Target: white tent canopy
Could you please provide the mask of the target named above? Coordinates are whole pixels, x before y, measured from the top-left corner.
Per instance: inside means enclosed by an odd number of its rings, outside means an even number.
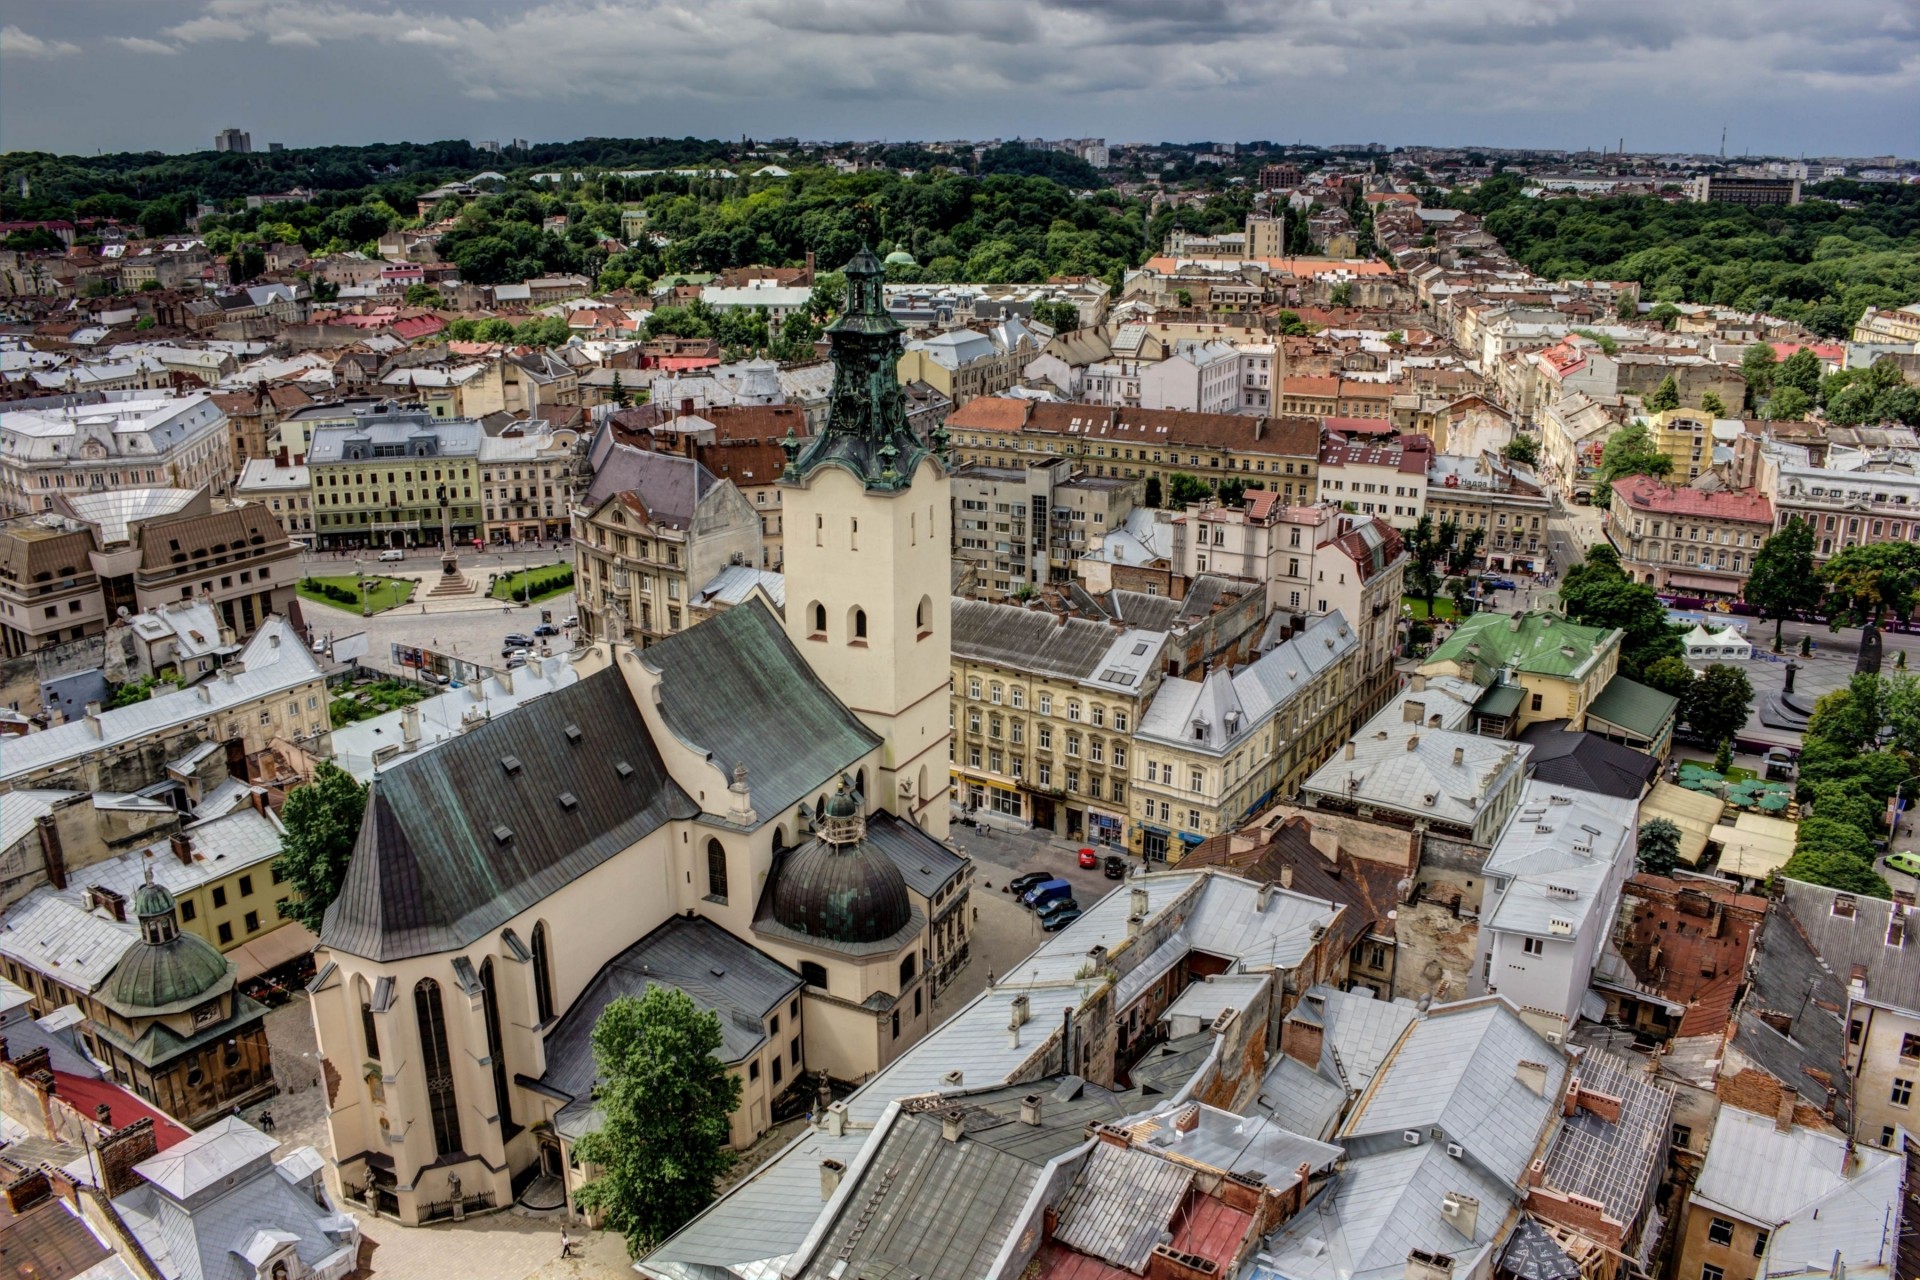
[[[1692,659],[1715,659],[1728,658],[1746,660],[1752,657],[1753,647],[1750,641],[1738,631],[1730,627],[1711,632],[1704,624],[1696,624],[1683,638],[1687,658]]]

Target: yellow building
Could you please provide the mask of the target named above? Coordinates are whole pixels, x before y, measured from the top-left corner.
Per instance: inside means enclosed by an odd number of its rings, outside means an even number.
[[[478,422],[440,420],[419,409],[394,409],[382,406],[355,415],[353,422],[313,427],[306,457],[311,487],[316,536],[322,548],[434,546],[440,542],[444,496],[455,545],[479,536],[482,509],[476,486],[482,428]]]
[[[1675,485],[1683,485],[1695,479],[1712,465],[1712,438],[1713,416],[1700,409],[1677,408],[1656,413],[1647,423],[1652,444],[1672,461],[1672,469],[1667,478]]]
[[[1288,795],[1343,742],[1352,725],[1353,703],[1361,687],[1359,638],[1338,611],[1312,620],[1303,631],[1236,673],[1217,667],[1202,680],[1165,680],[1140,719],[1133,752],[1130,846],[1150,862],[1178,863],[1190,847],[1234,827],[1277,795]]]

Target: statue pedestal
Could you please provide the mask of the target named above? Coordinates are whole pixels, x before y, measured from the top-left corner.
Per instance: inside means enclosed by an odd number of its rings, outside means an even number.
[[[450,549],[441,556],[443,575],[451,577],[457,574],[457,555]]]

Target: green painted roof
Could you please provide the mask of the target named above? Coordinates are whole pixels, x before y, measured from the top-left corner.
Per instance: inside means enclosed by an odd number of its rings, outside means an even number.
[[[1494,717],[1507,717],[1513,715],[1519,708],[1525,692],[1523,687],[1518,685],[1495,685],[1475,704],[1474,710],[1477,714]]]
[[[1588,719],[1598,719],[1648,739],[1656,738],[1677,714],[1678,699],[1622,676],[1615,676],[1588,707]]]
[[[1494,669],[1511,668],[1518,671],[1561,678],[1577,678],[1585,673],[1598,654],[1619,643],[1618,631],[1576,624],[1555,613],[1525,612],[1512,614],[1480,613],[1460,623],[1454,634],[1428,659],[1429,664],[1450,663]]]
[[[232,967],[212,944],[194,934],[180,933],[159,944],[142,941],[130,948],[114,970],[100,997],[116,1011],[148,1013],[176,1012],[192,1006],[232,985]]]

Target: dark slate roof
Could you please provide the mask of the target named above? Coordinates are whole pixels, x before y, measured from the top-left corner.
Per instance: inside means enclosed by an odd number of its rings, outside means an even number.
[[[916,916],[905,881],[892,859],[864,839],[834,844],[817,837],[784,854],[770,879],[771,909],[775,922],[805,936],[842,944],[874,944],[895,938]]]
[[[395,764],[375,778],[356,847],[339,898],[329,907],[322,932],[323,945],[384,962],[456,949],[474,941],[675,818],[692,818],[699,808],[671,779],[618,670],[606,669],[427,752]]]
[[[1107,622],[1083,618],[1063,618],[1049,611],[956,598],[952,603],[952,646],[953,656],[1076,680],[1091,678],[1119,635]]]
[[[718,1016],[723,1039],[718,1057],[729,1065],[746,1059],[763,1044],[765,1020],[803,985],[797,974],[703,917],[674,916],[609,961],[592,979],[544,1039],[546,1071],[537,1084],[541,1091],[578,1101],[589,1097],[598,1073],[590,1036],[607,1004],[621,996],[642,996],[652,985],[667,986],[684,992],[702,1009]]]
[[[1622,728],[1645,738],[1656,738],[1663,727],[1670,725],[1678,710],[1678,699],[1617,674],[1588,706],[1588,716]]]
[[[960,876],[969,861],[910,822],[899,819],[888,813],[879,812],[868,818],[866,840],[893,861],[909,888],[921,896],[930,899],[935,893]]]
[[[636,495],[653,523],[675,528],[687,528],[701,499],[720,482],[699,461],[678,455],[646,450],[623,444],[609,444],[602,448],[596,440],[593,475],[584,504],[591,511],[618,494],[629,493]]]
[[[1523,1217],[1516,1226],[1501,1257],[1499,1270],[1502,1275],[1514,1277],[1518,1280],[1577,1280],[1581,1273],[1579,1268],[1544,1229],[1532,1217]]]
[[[1847,997],[1844,981],[1816,954],[1789,907],[1779,906],[1768,912],[1756,937],[1750,966],[1751,980],[1735,1017],[1731,1042],[1734,1048],[1818,1110],[1833,1109],[1839,1126],[1846,1129],[1851,1099],[1850,1076],[1837,1065],[1845,1061],[1846,1045],[1843,1018]],[[1787,1030],[1782,1032],[1761,1019],[1764,1012],[1787,1018]],[[1828,1087],[1838,1091],[1830,1099]]]
[[[669,729],[687,745],[708,754],[727,777],[744,764],[754,809],[768,818],[809,797],[881,742],[829,691],[787,639],[780,621],[758,600],[716,615],[643,651],[639,659],[661,675],[661,714]]]
[[[1529,762],[1531,778],[1593,793],[1638,800],[1659,774],[1659,762],[1651,756],[1590,732],[1566,732],[1567,721],[1561,720],[1533,724],[1521,732],[1518,739],[1534,748]]]

